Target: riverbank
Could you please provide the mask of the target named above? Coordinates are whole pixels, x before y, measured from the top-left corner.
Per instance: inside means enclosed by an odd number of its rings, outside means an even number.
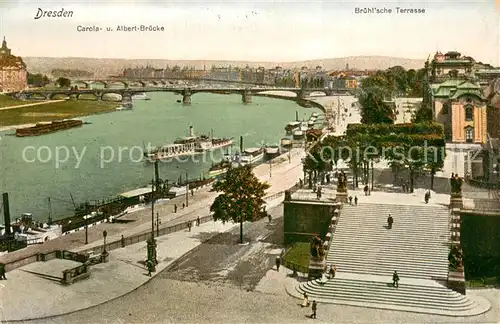
[[[15,128],[29,127],[39,122],[53,121],[59,119],[67,119],[77,117],[87,116],[105,112],[112,112],[120,105],[118,102],[85,100],[55,100],[50,102],[30,103],[22,106],[23,101],[19,101],[20,104],[8,107],[0,108],[0,132],[17,129]]]

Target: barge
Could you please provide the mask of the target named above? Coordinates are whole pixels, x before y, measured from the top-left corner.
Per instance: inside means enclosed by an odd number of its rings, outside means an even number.
[[[71,129],[69,128],[79,127],[83,125],[83,121],[76,119],[70,119],[68,120],[64,120],[48,122],[44,122],[38,123],[34,126],[25,128],[20,128],[16,129],[16,136],[20,137],[33,136],[37,136],[56,132],[62,130]]]

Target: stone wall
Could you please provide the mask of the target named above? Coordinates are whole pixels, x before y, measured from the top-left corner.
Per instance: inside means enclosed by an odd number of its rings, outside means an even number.
[[[313,233],[317,234],[320,238],[324,240],[329,228],[335,207],[334,203],[306,201],[292,201],[284,201],[284,240],[286,245],[293,244],[299,242],[310,242]]]
[[[465,271],[465,275],[467,280],[477,279],[483,277],[500,277],[500,215],[495,216],[491,215],[480,215],[472,213],[462,213],[461,217],[460,234],[460,241],[463,252],[463,259]]]

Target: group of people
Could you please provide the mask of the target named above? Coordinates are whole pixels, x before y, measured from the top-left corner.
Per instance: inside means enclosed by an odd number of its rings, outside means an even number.
[[[190,233],[193,223],[193,221],[188,221],[187,224],[187,226]],[[198,216],[196,220],[196,226],[200,226],[201,222],[201,220],[199,216]]]
[[[354,203],[357,207],[358,203],[358,197],[356,196],[354,196]],[[351,196],[349,196],[349,204],[352,205],[353,205],[353,197]]]
[[[316,319],[317,306],[317,302],[314,300],[313,300],[311,305],[312,313],[309,318]],[[307,293],[304,292],[303,297],[303,302],[301,305],[301,307],[309,307],[310,304],[309,301]]]

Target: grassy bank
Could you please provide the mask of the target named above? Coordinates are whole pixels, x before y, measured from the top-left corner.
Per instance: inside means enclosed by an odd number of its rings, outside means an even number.
[[[310,243],[296,243],[293,247],[289,249],[285,255],[284,254],[283,258],[285,261],[293,263],[302,267],[308,268],[309,266],[310,252]]]
[[[50,121],[59,119],[70,118],[89,115],[106,112],[114,111],[119,104],[118,102],[98,101],[79,101],[67,100],[69,101],[50,103],[41,105],[5,110],[0,110],[0,126],[4,127],[5,126],[28,124],[44,121]],[[30,102],[24,101],[19,101],[12,99],[17,103],[14,105],[26,104]],[[0,101],[0,106],[2,105]]]
[[[0,108],[13,106],[31,103],[35,101],[23,101],[16,99],[6,95],[0,94]]]

